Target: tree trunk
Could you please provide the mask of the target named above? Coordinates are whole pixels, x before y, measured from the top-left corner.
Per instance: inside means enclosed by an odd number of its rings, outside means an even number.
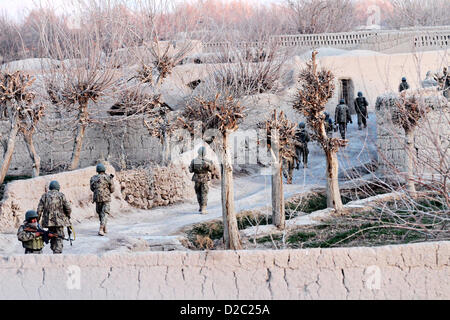
[[[234,198],[233,175],[232,170],[231,157],[228,142],[228,132],[223,135],[221,174],[222,174],[221,186],[222,200],[222,208],[224,231],[224,237],[225,247],[228,249],[237,250],[242,249],[237,222],[236,214],[234,208]]]
[[[282,230],[285,228],[285,213],[284,200],[283,185],[282,166],[282,162],[280,158],[278,137],[276,132],[272,132],[273,141],[271,141],[271,148],[270,150],[272,158],[273,163],[272,170],[271,182],[272,188],[272,223],[278,228]]]
[[[70,168],[70,170],[76,170],[79,166],[80,158],[82,147],[85,131],[86,129],[88,116],[87,111],[87,102],[83,102],[85,103],[80,103],[80,108],[78,118],[77,131],[75,139]]]
[[[327,165],[327,207],[333,208],[337,211],[341,211],[343,208],[338,181],[338,162],[337,153],[330,150],[325,150]]]
[[[406,153],[405,165],[406,179],[406,185],[408,193],[413,197],[414,197],[416,193],[416,189],[415,187],[413,169],[414,171],[414,159],[415,155],[414,140],[414,130],[405,130]]]
[[[38,177],[40,173],[40,158],[35,149],[33,141],[33,132],[28,132],[30,133],[23,133],[25,142],[31,159],[33,163],[32,172],[32,177]]]
[[[3,184],[5,178],[7,174],[11,161],[15,146],[15,144],[19,128],[17,116],[12,120],[11,124],[11,128],[7,144],[7,148],[2,165],[0,169],[0,184]]]

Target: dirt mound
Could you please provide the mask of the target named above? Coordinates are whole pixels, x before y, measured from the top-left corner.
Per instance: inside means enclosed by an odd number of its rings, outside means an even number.
[[[96,174],[96,168],[93,166],[87,168],[24,180],[19,180],[8,183],[5,189],[3,200],[0,203],[0,232],[16,232],[18,227],[24,219],[25,212],[32,209],[36,210],[41,196],[47,190],[49,183],[53,180],[57,180],[61,186],[61,190],[71,204],[72,210],[71,221],[74,223],[87,219],[98,219],[95,210],[95,204],[92,203],[92,193],[89,186],[90,178]],[[115,185],[116,189],[113,195],[111,203],[111,212],[113,213],[130,209],[129,205],[124,200],[120,191],[120,185],[115,178]],[[116,174],[113,166],[107,165],[107,174]]]

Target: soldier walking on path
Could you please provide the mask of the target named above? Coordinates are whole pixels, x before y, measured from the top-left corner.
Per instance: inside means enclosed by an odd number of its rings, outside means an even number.
[[[293,174],[293,173],[295,166],[295,160],[300,161],[298,158],[297,160],[295,155],[294,157],[283,158],[282,163],[282,169],[283,175],[286,179],[286,183],[288,184],[292,184]]]
[[[103,236],[107,231],[107,217],[110,213],[110,209],[111,195],[114,191],[114,186],[113,175],[107,175],[105,166],[101,163],[96,166],[96,170],[98,174],[90,178],[90,188],[93,193],[93,200],[96,204],[96,212],[99,216],[100,224],[98,235]]]
[[[51,181],[49,187],[49,191],[42,195],[41,199],[40,199],[37,211],[38,216],[38,220],[44,228],[48,228],[49,232],[57,235],[59,237],[52,237],[50,241],[52,250],[54,254],[61,254],[63,250],[63,240],[65,236],[64,231],[64,227],[68,227],[71,226],[70,220],[71,210],[70,204],[66,199],[65,195],[60,190],[60,186],[58,181]]]
[[[368,103],[362,92],[358,92],[358,96],[355,100],[354,104],[357,115],[358,123],[358,130],[362,130],[362,126],[363,124],[365,129],[367,127],[368,109],[367,111]]]
[[[202,214],[207,214],[206,207],[207,209],[207,200],[209,188],[208,183],[211,179],[211,175],[215,172],[215,168],[213,162],[205,157],[206,155],[206,148],[201,146],[198,150],[198,157],[193,159],[190,164],[189,168],[189,172],[194,173],[192,179],[195,183],[195,190],[199,206],[199,212]]]
[[[347,124],[348,122],[352,123],[352,121],[348,106],[345,104],[345,100],[340,98],[340,102],[337,106],[335,112],[335,124],[339,126],[339,129],[342,139],[345,139],[346,137]]]
[[[308,147],[308,142],[310,141],[310,137],[308,133],[305,128],[306,126],[304,122],[300,122],[298,126],[298,129],[296,133],[296,146],[297,164],[296,168],[298,171],[300,162],[301,160],[303,163],[303,167],[307,169],[308,160],[308,156],[309,152]]]
[[[324,112],[325,118],[325,128],[327,136],[327,137],[331,138],[333,133],[333,122],[328,112]]]
[[[399,86],[399,92],[401,92],[405,90],[409,89],[409,84],[407,82],[406,78],[404,77],[403,76],[402,81]]]

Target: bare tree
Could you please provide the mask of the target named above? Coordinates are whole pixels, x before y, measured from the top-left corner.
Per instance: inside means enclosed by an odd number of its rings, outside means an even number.
[[[391,4],[393,9],[386,19],[386,23],[390,26],[395,28],[406,27],[429,26],[443,26],[450,25],[450,17],[448,13],[450,9],[450,3],[446,0],[391,0]]]
[[[284,229],[285,225],[285,209],[283,187],[282,164],[282,160],[285,159],[296,158],[295,147],[295,139],[296,124],[288,120],[282,111],[278,115],[275,109],[271,116],[271,118],[266,121],[267,145],[272,157],[272,175],[271,179],[272,189],[272,223],[280,229]]]
[[[231,157],[230,142],[230,134],[234,131],[238,129],[239,122],[244,118],[244,108],[233,97],[229,96],[224,97],[218,94],[212,99],[206,99],[198,97],[188,104],[178,119],[180,126],[183,127],[193,133],[195,129],[195,122],[201,121],[201,132],[208,135],[207,130],[217,130],[220,136],[215,136],[214,141],[214,149],[220,155],[221,161],[221,177],[222,209],[224,228],[224,240],[226,248],[235,250],[242,249],[234,206],[233,170]]]
[[[60,61],[51,65],[43,65],[43,74],[48,94],[52,103],[70,111],[74,109],[78,112],[76,118],[76,132],[71,160],[70,170],[78,169],[85,131],[90,121],[91,107],[90,102],[96,103],[106,95],[107,91],[115,89],[121,75],[115,67],[114,57],[105,55],[100,45],[96,40],[97,30],[94,24],[90,30],[78,30],[68,34],[65,30],[61,30],[51,39],[44,31],[41,41],[43,50],[50,57]]]
[[[38,123],[44,115],[44,113],[46,106],[45,104],[41,103],[42,104],[30,106],[22,116],[19,129],[23,136],[29,154],[33,164],[32,171],[32,177],[36,177],[40,175],[40,157],[37,152],[35,148],[33,140],[33,136],[36,130]]]
[[[340,32],[350,31],[354,27],[356,23],[354,6],[351,0],[286,0],[286,4],[292,11],[291,15],[292,23],[295,27],[297,33],[304,33],[308,34]]]
[[[405,176],[407,190],[413,199],[416,194],[416,180],[417,182],[416,166],[419,159],[415,144],[416,129],[420,126],[427,122],[427,114],[433,109],[440,107],[443,103],[439,97],[438,91],[424,89],[412,92],[402,91],[399,96],[379,96],[376,103],[378,109],[381,104],[386,104],[390,106],[392,123],[403,130],[404,134],[405,158],[403,175]],[[436,154],[437,158],[442,152]],[[431,159],[426,160],[431,162]]]
[[[10,125],[10,130],[3,162],[0,169],[0,185],[4,181],[10,165],[18,133],[23,132],[30,155],[34,161],[34,166],[33,175],[39,175],[39,158],[36,153],[32,141],[32,136],[35,125],[42,115],[44,106],[33,107],[32,105],[35,98],[35,93],[29,90],[35,80],[32,76],[21,71],[17,71],[13,73],[4,72],[0,74],[0,116],[8,118]]]
[[[306,68],[301,71],[299,78],[300,86],[293,106],[295,110],[302,112],[306,119],[309,126],[312,130],[311,138],[319,143],[324,151],[326,156],[327,168],[326,172],[327,180],[327,205],[337,211],[343,210],[343,208],[338,181],[338,161],[337,154],[339,147],[345,147],[348,141],[336,138],[329,138],[326,133],[324,120],[325,118],[324,112],[326,104],[333,94],[334,88],[334,77],[330,70],[323,70],[317,71],[316,56],[318,52],[314,51],[312,54],[312,60],[308,63]]]

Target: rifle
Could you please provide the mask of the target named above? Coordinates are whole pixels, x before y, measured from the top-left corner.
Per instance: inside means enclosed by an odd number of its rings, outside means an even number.
[[[35,229],[30,227],[24,228],[24,231],[37,233],[36,232],[42,233],[43,240],[47,245],[50,240],[50,238],[56,237],[67,241],[70,241],[71,247],[72,245],[72,241],[76,240],[75,239],[75,233],[72,226],[68,226],[67,229],[69,237],[67,238],[60,236],[57,234],[49,231],[44,230],[39,227]],[[71,236],[73,233],[73,239]]]
[[[71,246],[72,246],[72,241],[76,240],[75,239],[75,234],[74,230],[72,226],[68,226],[67,228],[68,234],[68,239],[64,239],[64,240],[68,240],[69,241]],[[71,236],[71,235],[73,234],[73,240]]]
[[[23,229],[25,230],[24,231],[36,233],[37,232],[42,233],[43,240],[47,245],[50,239],[49,238],[57,237],[61,237],[55,233],[41,229],[40,227],[36,228],[28,227]]]

